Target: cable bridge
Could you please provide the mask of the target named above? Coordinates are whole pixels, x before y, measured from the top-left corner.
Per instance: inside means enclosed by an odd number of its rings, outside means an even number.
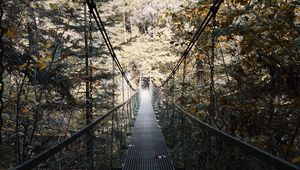
[[[47,150],[18,166],[13,169],[112,169],[135,170],[142,170],[205,169],[292,169],[299,169],[299,167],[273,155],[246,143],[215,128],[201,121],[194,117],[179,106],[166,98],[151,83],[151,87],[144,89],[140,87],[139,91],[132,96],[129,100],[111,110],[68,138]],[[88,148],[92,149],[90,152]]]
[[[161,86],[154,86],[150,78],[144,85],[143,77],[140,78],[140,84],[138,90],[134,89],[129,79],[126,75],[115,53],[102,21],[96,5],[93,0],[87,0],[86,4],[89,8],[90,13],[97,25],[112,58],[119,70],[119,72],[129,86],[135,93],[126,101],[103,114],[92,122],[87,114],[87,126],[39,154],[18,165],[14,169],[98,169],[102,170],[111,169],[138,170],[163,170],[184,169],[191,170],[206,169],[210,170],[227,169],[245,170],[250,169],[270,169],[293,170],[299,169],[299,167],[271,154],[242,141],[198,119],[178,105],[174,102],[174,97],[166,96],[161,92],[171,79],[174,85],[174,76],[203,32],[204,28],[212,21],[214,26],[214,19],[223,0],[215,0],[207,15],[200,24],[197,31],[173,69]],[[92,104],[87,101],[87,108]],[[212,64],[211,71],[213,72],[214,68]],[[90,96],[87,92],[87,100]],[[87,69],[89,63],[87,58]],[[211,88],[213,90],[213,82]],[[214,36],[212,40],[214,43]],[[89,75],[88,68],[87,75]]]

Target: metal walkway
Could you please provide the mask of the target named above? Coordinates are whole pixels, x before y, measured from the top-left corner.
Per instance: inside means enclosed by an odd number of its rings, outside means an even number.
[[[151,93],[147,90],[142,90],[141,95],[141,100],[139,110],[137,116],[135,125],[133,129],[133,133],[128,152],[123,169],[126,170],[172,170],[174,169],[172,165],[171,160],[168,154],[166,145],[161,131],[157,122],[151,102]]]

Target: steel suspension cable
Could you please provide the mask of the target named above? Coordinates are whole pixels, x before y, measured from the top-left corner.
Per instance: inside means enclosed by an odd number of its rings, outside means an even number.
[[[214,63],[215,57],[215,44],[216,38],[215,33],[216,21],[215,16],[216,18],[216,13],[214,13],[212,17],[212,27],[211,48],[211,56],[209,58],[210,76],[210,109],[211,115],[210,113],[211,120],[213,120],[215,115],[216,109],[216,97],[215,90],[214,75],[214,71],[215,67]]]
[[[111,128],[111,136],[110,151],[110,168],[114,167],[113,166],[112,160],[113,156],[114,140],[114,127],[115,129],[114,124],[115,115],[116,111],[112,112],[111,123],[112,121]],[[112,61],[112,65],[113,77],[113,81],[112,94],[113,92],[112,97],[112,108],[116,107],[115,106],[115,63],[116,62]]]
[[[92,84],[91,79],[92,75],[91,74],[91,51],[92,43],[91,45],[92,37],[92,29],[91,18],[91,14],[89,14],[89,21],[88,23],[87,12],[87,8],[84,1],[84,22],[85,28],[84,32],[85,48],[85,66],[86,76],[85,80],[86,90],[86,125],[91,124],[93,119],[92,112],[92,97],[91,88]],[[86,135],[86,155],[89,159],[90,161],[89,162],[88,169],[93,169],[93,164],[94,160],[93,155],[93,139],[92,141],[93,136],[93,132],[92,131],[88,131]]]
[[[223,0],[216,0],[218,1],[214,1],[214,2],[205,18],[204,19],[201,23],[198,29],[194,35],[192,39],[186,48],[181,57],[178,61],[177,63],[167,78],[162,84],[160,87],[163,87],[171,78],[176,72],[179,68],[182,63],[188,55],[191,50],[196,43],[197,41],[204,31],[204,30],[210,21],[213,17],[213,15],[217,13],[221,4],[222,4]]]
[[[91,26],[89,22],[88,24],[87,17],[87,10],[85,5],[84,9],[85,11],[84,15],[85,19],[85,32],[84,30],[85,38],[85,71],[86,81],[85,79],[86,86],[85,84],[86,88],[86,124],[88,124],[92,122],[90,109],[91,105],[90,82],[91,84],[90,79],[91,76],[90,71],[90,44],[89,40],[91,32]]]
[[[90,94],[90,107],[91,119],[93,122],[93,79],[92,81],[93,73],[93,62],[92,58],[93,54],[93,31],[92,16],[93,15],[89,14],[89,51],[90,55],[89,62],[89,78],[90,84],[89,82],[90,88],[89,86]]]
[[[95,0],[86,0],[87,3],[90,10],[90,12],[93,16],[96,23],[99,29],[107,47],[109,51],[109,52],[117,66],[121,74],[124,78],[127,83],[132,90],[135,90],[131,84],[130,81],[126,75],[125,70],[124,72],[123,68],[120,63],[114,51],[113,47],[109,38],[103,22],[102,21],[99,13],[97,9],[97,7],[94,1]]]

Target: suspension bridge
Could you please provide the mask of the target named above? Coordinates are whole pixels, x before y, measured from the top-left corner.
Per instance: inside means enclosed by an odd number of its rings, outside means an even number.
[[[47,150],[18,166],[13,169],[109,169],[142,170],[205,169],[272,169],[297,170],[299,167],[273,155],[244,142],[217,129],[199,120],[176,104],[164,97],[155,86],[154,88],[150,81],[150,88],[143,89],[141,86],[138,92],[133,95],[129,100],[109,111],[81,130]],[[169,153],[169,147],[173,149]]]
[[[136,170],[210,169],[276,169],[293,170],[300,169],[299,167],[283,159],[262,150],[240,140],[198,119],[171,100],[161,92],[164,87],[170,80],[174,80],[174,76],[180,66],[185,60],[196,42],[209,22],[213,22],[219,8],[223,1],[219,0],[215,1],[205,18],[200,25],[194,36],[170,74],[162,84],[161,86],[155,86],[150,78],[143,82],[144,77],[140,77],[138,89],[135,89],[126,75],[114,51],[96,6],[93,0],[87,0],[86,3],[102,35],[110,53],[121,74],[128,85],[135,93],[125,102],[115,107],[92,122],[87,115],[87,125],[77,132],[48,149],[17,166],[13,169],[113,169]],[[87,94],[87,98],[91,97]]]

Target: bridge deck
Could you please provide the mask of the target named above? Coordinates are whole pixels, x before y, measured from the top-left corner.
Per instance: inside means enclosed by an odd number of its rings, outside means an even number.
[[[141,96],[141,100],[140,105],[135,124],[133,130],[132,138],[130,143],[128,153],[126,157],[124,166],[123,170],[172,170],[174,169],[172,165],[171,160],[168,155],[166,145],[161,131],[157,122],[151,102],[150,92],[143,89]]]

